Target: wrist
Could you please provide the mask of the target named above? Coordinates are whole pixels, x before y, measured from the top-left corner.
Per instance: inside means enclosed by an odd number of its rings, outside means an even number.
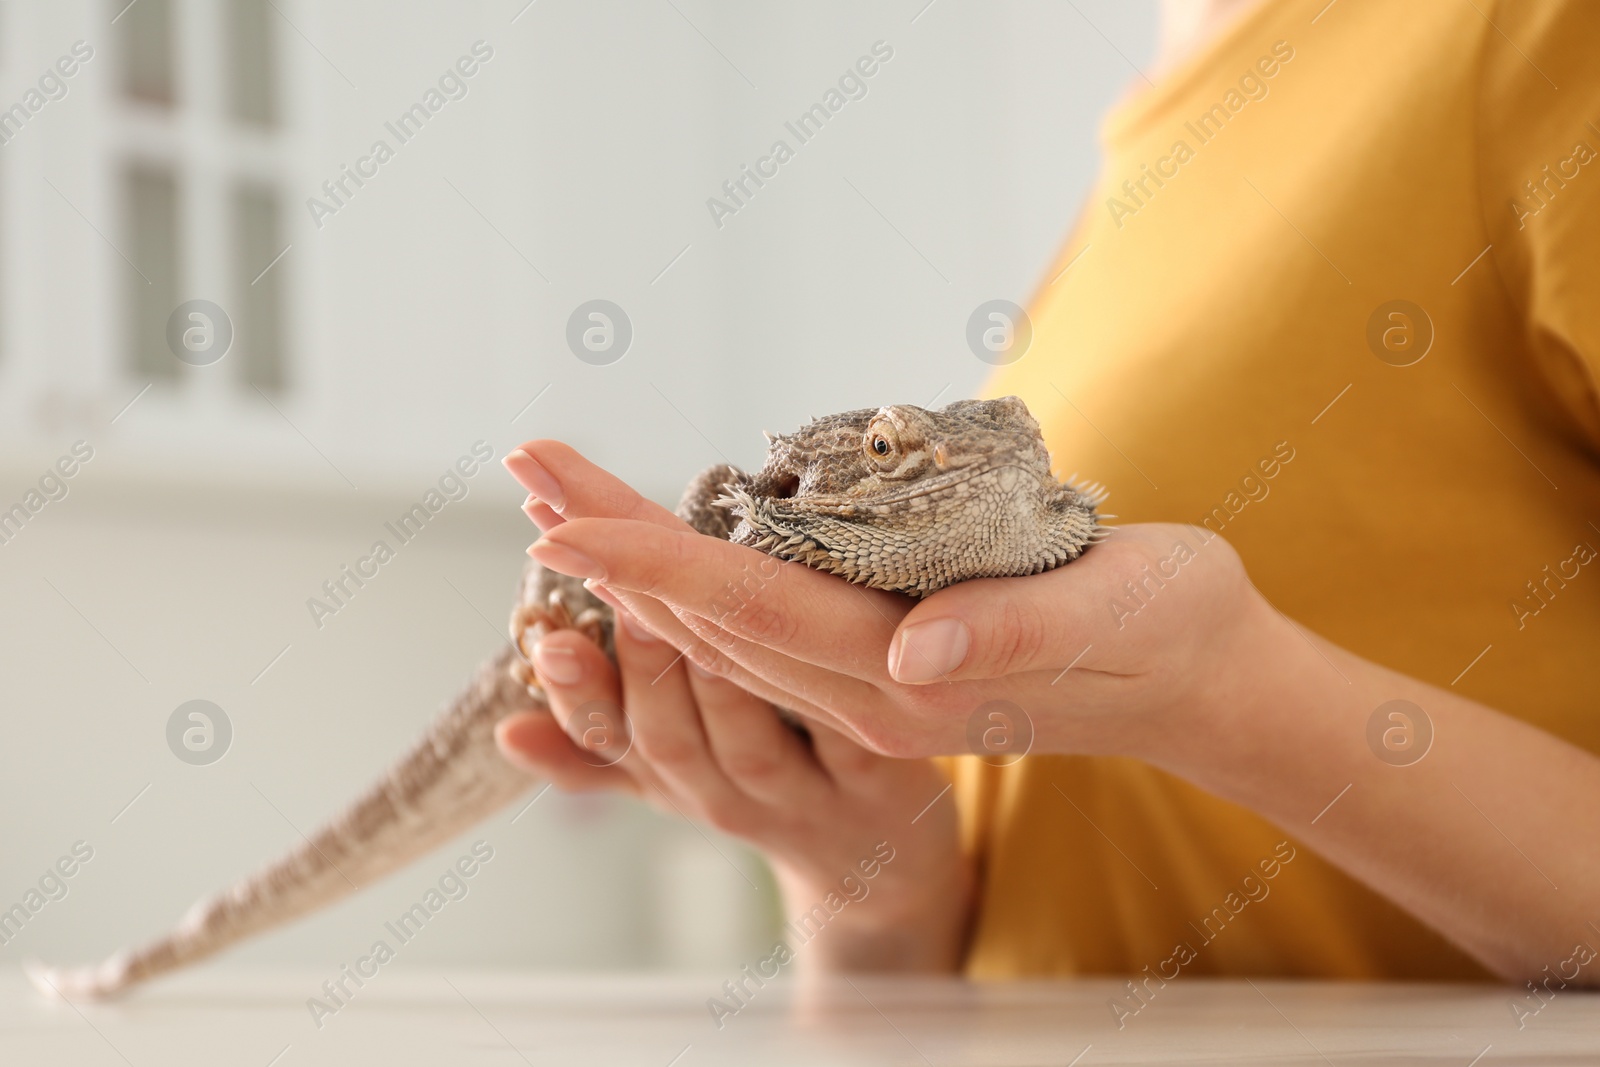
[[[1373,683],[1367,663],[1290,621],[1251,587],[1232,624],[1219,629],[1210,665],[1163,728],[1150,731],[1139,757],[1215,794],[1265,813],[1327,774],[1349,778],[1341,769],[1356,761],[1364,730],[1361,718]]]
[[[873,880],[854,876],[832,881],[802,874],[776,861],[773,866],[782,899],[783,927],[780,933],[795,951],[801,970],[868,972],[953,972],[959,969],[964,950],[975,885],[971,862],[963,856],[955,866],[942,870],[940,878],[928,878],[908,869],[898,873],[888,863]]]
[[[1209,626],[1207,640],[1194,652],[1187,667],[1177,665],[1186,682],[1166,688],[1171,696],[1147,718],[1147,728],[1130,733],[1132,750],[1124,753],[1192,780],[1248,774],[1263,759],[1275,758],[1290,741],[1306,709],[1289,695],[1319,668],[1336,681],[1338,677],[1312,643],[1312,639],[1278,611],[1246,580],[1219,622]]]

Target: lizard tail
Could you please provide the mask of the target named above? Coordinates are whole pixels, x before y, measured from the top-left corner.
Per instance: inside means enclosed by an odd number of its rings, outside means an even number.
[[[464,691],[436,718],[422,738],[378,781],[345,810],[286,855],[219,894],[196,903],[172,932],[140,948],[122,951],[96,967],[56,969],[32,964],[28,973],[40,991],[70,1000],[112,997],[145,980],[210,956],[249,936],[307,914],[393,872],[511,802],[533,782],[499,756],[494,741],[495,724],[506,715],[539,706],[528,686],[513,676],[513,667],[525,667],[509,646],[482,667]]]

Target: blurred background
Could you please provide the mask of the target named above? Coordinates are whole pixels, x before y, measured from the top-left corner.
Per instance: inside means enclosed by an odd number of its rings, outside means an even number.
[[[1154,52],[1155,0],[757,4],[710,0],[413,2],[269,0],[14,0],[0,5],[0,614],[0,910],[19,902],[81,840],[94,855],[0,950],[0,960],[86,961],[164,930],[193,902],[289,848],[383,770],[500,641],[532,529],[497,458],[528,437],[560,437],[663,503],[709,463],[760,464],[763,430],[788,431],[815,414],[897,402],[931,405],[975,394],[987,369],[965,342],[968,316],[993,298],[1025,303],[1076,217],[1098,163],[1097,120]],[[321,915],[250,944],[229,958],[334,969],[360,954],[477,839],[496,850],[469,890],[404,951],[404,961],[588,968],[737,966],[769,948],[776,907],[761,863],[732,842],[618,799],[549,792]],[[387,530],[475,448],[493,457],[404,545]],[[174,709],[196,699],[221,708],[207,762],[184,762],[167,740]],[[322,591],[381,539],[395,556],[341,604]],[[837,111],[790,130],[834,89]],[[865,56],[874,74],[840,84]],[[793,158],[762,164],[782,139]]]

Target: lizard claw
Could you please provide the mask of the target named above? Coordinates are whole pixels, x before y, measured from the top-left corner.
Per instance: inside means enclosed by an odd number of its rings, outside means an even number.
[[[522,602],[513,612],[510,625],[510,636],[519,657],[510,664],[510,673],[515,680],[526,687],[531,695],[542,699],[543,695],[531,663],[534,648],[546,634],[563,630],[573,630],[581,633],[603,649],[607,647],[608,627],[611,612],[602,604],[595,607],[586,590],[583,598],[592,602],[585,605],[570,588],[558,585],[549,590],[543,604]]]

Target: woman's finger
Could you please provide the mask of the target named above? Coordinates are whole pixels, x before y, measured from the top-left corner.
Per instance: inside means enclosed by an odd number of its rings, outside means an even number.
[[[534,495],[530,494],[524,502],[522,509],[529,519],[534,522],[541,532],[546,532],[565,521],[563,517],[541,501]]]
[[[753,549],[712,538],[634,520],[571,519],[546,533],[528,552],[536,561],[561,573],[603,581],[608,587],[644,593],[714,625],[712,639],[736,658],[741,645],[821,667],[831,673],[874,682],[886,681],[885,654],[897,624],[912,606],[906,598],[853,586],[799,564],[786,564]]]
[[[864,806],[883,812],[892,812],[908,832],[927,832],[954,811],[954,802],[948,795],[951,782],[926,759],[903,759],[884,756],[869,751],[841,733],[822,727],[813,731],[813,742],[819,760],[832,777],[835,786],[847,804]]]
[[[809,723],[827,723],[854,740],[855,744],[881,752],[902,751],[919,754],[941,750],[933,740],[942,726],[938,715],[913,724],[910,730],[886,694],[855,679],[787,659],[758,646],[738,641],[730,654],[724,654],[727,643],[715,644],[701,636],[713,624],[674,609],[646,595],[612,589],[590,582],[585,585],[646,621],[649,628],[683,651],[685,659],[775,705],[794,711]],[[934,695],[963,707],[972,696],[951,686],[949,691]],[[745,662],[762,662],[771,676],[746,668]]]
[[[823,724],[819,724],[812,728],[812,746],[819,764],[840,791],[860,796],[877,796],[868,779],[891,759],[867,749],[847,734]]]
[[[1155,632],[1154,620],[1167,612],[1168,606],[1192,601],[1206,606],[1191,622],[1209,628],[1208,614],[1222,620],[1234,607],[1220,586],[1215,596],[1195,595],[1211,588],[1206,557],[1232,551],[1220,539],[1197,527],[1148,525],[1126,528],[1073,563],[1042,574],[1018,579],[981,579],[958,584],[923,599],[901,621],[889,650],[888,667],[896,681],[913,684],[1001,678],[1031,671],[1063,672],[1068,667],[1115,673],[1133,642]]]
[[[683,652],[687,660],[773,704],[790,709],[810,723],[825,723],[846,736],[853,744],[879,754],[907,757],[963,750],[962,730],[969,714],[985,700],[986,682],[968,682],[936,687],[903,686],[887,680],[882,688],[774,653],[770,649],[737,639],[713,638],[714,624],[645,595],[590,581],[584,584],[614,606],[621,605]]]
[[[731,782],[743,792],[773,807],[813,807],[825,801],[830,789],[829,781],[805,740],[780,718],[777,708],[728,680],[711,674],[690,663],[688,679],[713,758]]]
[[[800,693],[785,690],[746,669],[726,656],[713,644],[691,629],[691,623],[704,629],[710,626],[697,618],[682,619],[671,607],[649,596],[621,590],[612,590],[600,583],[586,582],[584,586],[615,609],[629,612],[653,633],[663,638],[688,660],[715,674],[728,679],[772,703],[779,703],[808,717],[827,718],[829,714],[821,704],[813,703]]]
[[[567,518],[606,517],[634,519],[658,524],[672,530],[687,531],[691,528],[669,510],[641,496],[632,487],[586,459],[563,441],[531,440],[509,453],[502,462],[514,479],[555,513]]]
[[[649,766],[673,802],[687,815],[701,819],[728,832],[738,833],[756,813],[750,799],[728,779],[712,757],[693,694],[689,687],[682,655],[671,645],[652,634],[626,611],[617,614],[616,639],[623,701],[630,710],[635,754]]]
[[[546,694],[554,720],[564,730],[581,758],[596,767],[614,767],[635,777],[645,787],[657,780],[648,766],[631,752],[631,724],[624,711],[623,698],[616,669],[601,649],[581,633],[564,630],[546,634],[533,649],[532,662],[540,684]]]
[[[512,764],[534,775],[548,779],[558,788],[566,792],[613,790],[637,796],[641,789],[639,782],[631,775],[617,767],[595,765],[591,754],[579,750],[548,711],[538,710],[508,716],[497,724],[495,732],[497,747]]]

